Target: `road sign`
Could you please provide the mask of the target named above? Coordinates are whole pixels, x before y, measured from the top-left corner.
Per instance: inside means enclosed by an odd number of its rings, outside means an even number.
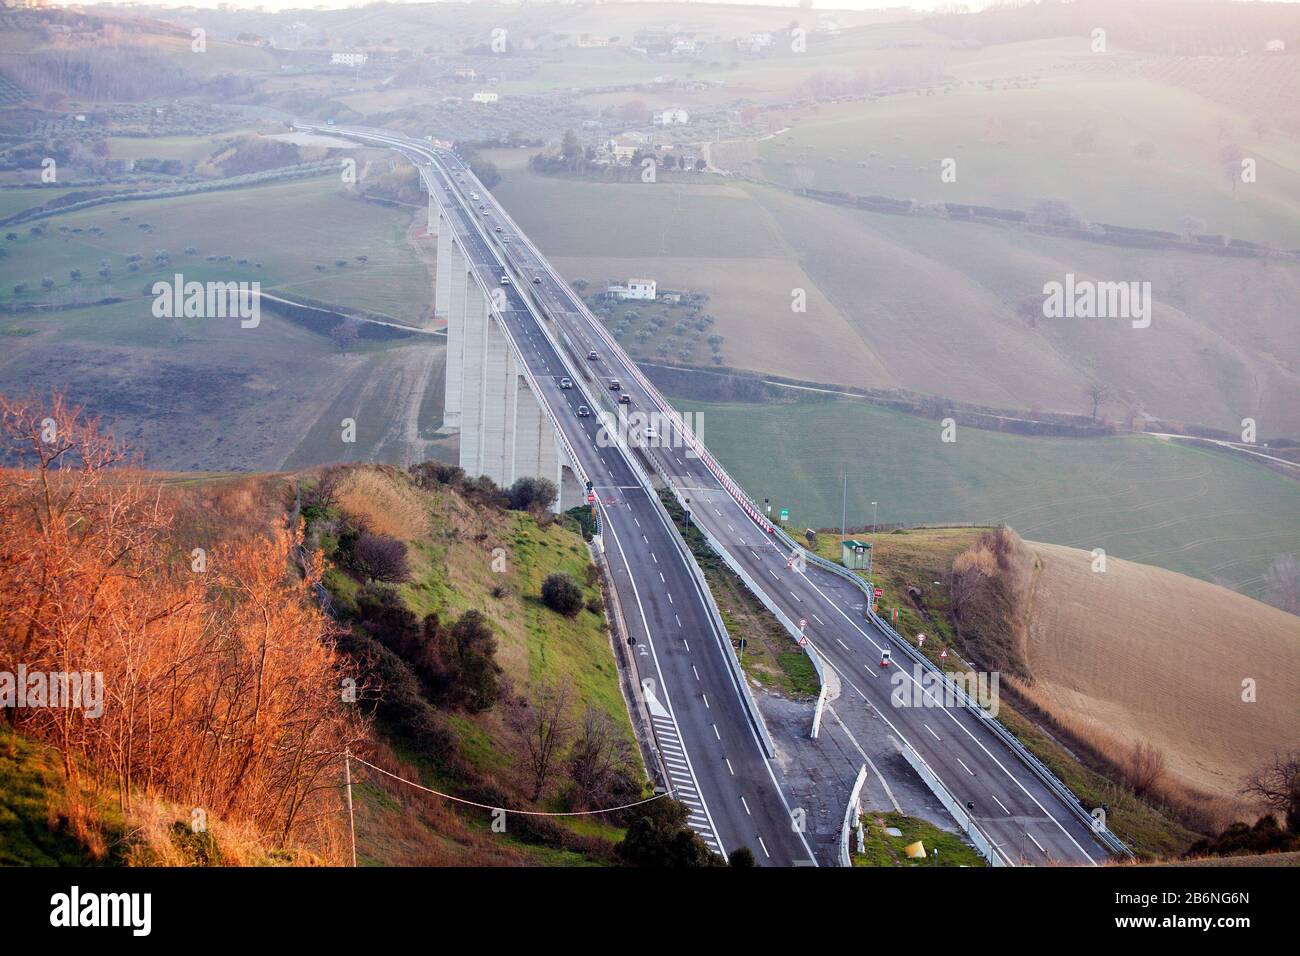
[[[806,636],[801,636],[799,639],[799,645],[802,647],[806,647],[808,643],[808,640]]]
[[[891,608],[891,622],[896,625],[898,621],[898,609],[896,606]]]
[[[925,634],[918,634],[917,637],[918,642],[918,646],[923,646],[925,638]]]
[[[940,659],[946,659],[947,655],[946,648],[942,649],[940,655]]]
[[[807,623],[806,619],[799,619],[799,627],[802,632],[805,628]]]
[[[597,497],[594,492],[590,492],[587,496],[587,501],[591,504],[595,504],[597,500]]]
[[[782,508],[780,511],[780,520],[783,524],[789,520],[789,510],[786,508]]]
[[[877,598],[883,596],[883,589],[879,587],[875,587],[873,590],[874,594]]]

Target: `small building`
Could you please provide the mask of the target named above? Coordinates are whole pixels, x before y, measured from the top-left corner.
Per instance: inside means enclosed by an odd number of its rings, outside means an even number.
[[[471,68],[459,68],[454,71],[455,78],[459,80],[472,81],[477,78],[477,73],[475,69]]]
[[[357,52],[335,52],[331,54],[330,65],[343,65],[353,67],[360,67],[366,63],[368,59],[368,54]]]
[[[686,110],[678,108],[669,108],[655,115],[655,124],[664,126],[688,124],[689,120],[689,115]]]
[[[495,103],[499,101],[499,93],[491,91],[478,91],[473,94],[472,99],[473,102],[486,104],[491,103]]]
[[[1267,42],[1265,48],[1265,52],[1280,53],[1284,53],[1286,48],[1285,41],[1278,39],[1274,39]]]
[[[684,36],[674,36],[671,41],[671,53],[675,55],[690,55],[696,53],[698,48],[696,42],[692,37]]]
[[[846,567],[852,570],[871,570],[872,560],[872,546],[871,542],[865,542],[852,539],[843,539],[841,549],[841,563]]]
[[[608,141],[607,148],[614,162],[621,164],[631,162],[640,144],[626,136],[619,136]]]
[[[607,298],[612,298],[622,300],[636,300],[653,301],[656,297],[656,281],[652,279],[631,278],[624,284],[612,284],[607,286],[605,294]]]

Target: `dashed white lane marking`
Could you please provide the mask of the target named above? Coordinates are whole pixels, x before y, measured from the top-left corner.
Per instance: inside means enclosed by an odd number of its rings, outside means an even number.
[[[995,794],[992,794],[992,798],[1007,815],[1011,815],[1011,811],[999,800]]]
[[[761,848],[762,848],[766,858],[770,859],[771,857],[761,836],[757,837],[757,838]]]
[[[928,725],[923,723],[923,725],[925,728],[931,735],[934,739],[938,741],[942,739],[939,735],[932,730]]]
[[[960,758],[956,758],[958,763],[972,776],[975,776],[974,771],[971,770]]]
[[[1030,833],[1026,830],[1026,835],[1034,844],[1045,856],[1047,851],[1046,851]]]
[[[733,776],[735,775],[734,770],[728,758],[724,758],[724,762],[725,762],[731,775]]]
[[[658,564],[657,557],[654,552],[651,552],[651,553],[652,558],[657,565],[657,562]]]
[[[690,648],[688,643],[683,637],[683,643],[686,649],[687,653],[690,653]]]
[[[822,621],[818,615],[814,612],[812,615],[819,625],[826,626],[824,621]]]
[[[659,575],[661,579],[661,583],[666,583],[666,581],[663,572],[659,572]]]
[[[711,709],[707,698],[707,694],[702,694],[702,698],[706,709]]]
[[[747,814],[752,816],[752,814],[745,799],[743,795],[740,798],[745,810]]]
[[[790,593],[793,598],[797,601],[801,603],[802,603],[802,599],[798,597],[798,595],[791,591]]]
[[[715,738],[720,741],[720,734],[715,723],[712,727],[715,734]]]
[[[851,650],[841,639],[837,637],[836,640],[846,651]]]
[[[767,569],[774,579],[779,579],[775,572],[773,571],[769,568],[770,569]]]
[[[692,670],[694,674],[696,680],[699,681],[700,677],[696,668],[695,665],[692,665]]]
[[[668,599],[670,603],[674,603],[671,593],[672,592],[665,592],[667,595]]]

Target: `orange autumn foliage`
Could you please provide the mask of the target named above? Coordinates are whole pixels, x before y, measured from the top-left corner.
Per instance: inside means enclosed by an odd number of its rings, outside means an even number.
[[[320,559],[304,573],[289,561],[298,530],[280,529],[219,544],[201,557],[167,536],[173,517],[157,486],[100,427],[57,394],[49,401],[0,399],[0,641],[0,671],[103,674],[102,715],[77,707],[7,708],[0,716],[59,748],[68,780],[84,776],[113,787],[124,810],[141,795],[162,798],[225,819],[248,822],[283,844],[300,824],[336,810],[342,752],[358,746],[367,729],[344,699],[352,675],[334,648],[334,626],[312,599]]]

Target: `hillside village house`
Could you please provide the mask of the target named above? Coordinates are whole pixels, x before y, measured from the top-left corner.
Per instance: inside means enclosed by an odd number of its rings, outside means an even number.
[[[1286,46],[1284,41],[1280,39],[1272,39],[1266,45],[1266,52],[1274,52],[1281,53],[1285,52]]]
[[[630,163],[634,156],[640,144],[627,136],[619,136],[608,141],[607,147],[613,162],[620,164]]]
[[[624,300],[644,300],[653,301],[656,297],[656,281],[652,279],[636,278],[631,278],[623,285],[615,284],[609,285],[605,291],[608,297]]]
[[[689,115],[686,110],[678,108],[667,109],[656,115],[655,120],[656,124],[664,126],[688,124],[689,120]]]
[[[364,53],[348,52],[341,53],[336,52],[331,54],[330,65],[342,65],[354,67],[358,67],[365,64],[368,59],[368,54]]]
[[[476,103],[496,103],[499,99],[499,94],[491,91],[478,91],[473,94],[472,101]]]
[[[477,77],[477,73],[475,69],[471,68],[460,68],[455,70],[454,75],[457,80],[474,81]]]

